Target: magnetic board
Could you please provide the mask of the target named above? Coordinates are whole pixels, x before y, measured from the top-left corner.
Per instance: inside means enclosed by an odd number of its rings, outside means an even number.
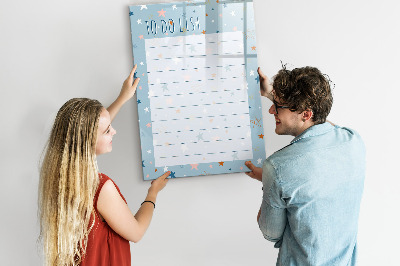
[[[249,171],[243,162],[250,160],[259,167],[265,158],[265,152],[259,82],[257,71],[257,52],[252,1],[189,1],[173,3],[129,6],[134,63],[138,65],[135,76],[141,78],[137,91],[137,100],[142,156],[143,175],[145,180],[155,179],[166,171],[171,171],[170,178],[241,172]]]

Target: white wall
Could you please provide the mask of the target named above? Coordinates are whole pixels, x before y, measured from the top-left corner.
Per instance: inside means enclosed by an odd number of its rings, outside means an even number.
[[[130,71],[132,60],[128,5],[143,3],[156,3],[156,1],[92,0],[88,1],[23,0],[2,2],[0,9],[0,106],[1,110],[0,139],[1,154],[0,213],[0,251],[1,265],[42,265],[36,241],[38,235],[37,206],[38,162],[55,114],[60,106],[70,98],[83,96],[98,99],[107,106],[118,93],[123,80]],[[399,208],[399,142],[396,132],[399,128],[399,86],[398,73],[400,58],[399,14],[400,6],[399,1],[343,1],[299,0],[273,1],[255,0],[255,11],[259,64],[270,77],[280,69],[280,60],[294,67],[309,65],[316,66],[329,75],[336,84],[334,91],[334,105],[329,119],[337,124],[357,129],[364,138],[367,148],[367,173],[359,226],[360,265],[396,265],[399,246],[398,212]],[[272,244],[263,239],[255,220],[262,196],[261,184],[242,174],[173,179],[159,196],[155,216],[148,232],[140,243],[131,245],[133,265],[178,265],[209,266],[274,265],[277,253]],[[142,180],[136,105],[134,101],[125,105],[113,124],[117,131],[113,153],[99,157],[99,168],[114,179],[125,196],[131,209],[135,212],[145,196],[149,183]],[[268,155],[287,144],[291,138],[275,136],[273,118],[267,113],[270,103],[263,100],[265,134]]]

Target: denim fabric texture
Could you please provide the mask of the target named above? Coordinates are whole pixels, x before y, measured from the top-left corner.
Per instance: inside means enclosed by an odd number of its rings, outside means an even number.
[[[359,134],[351,129],[332,125],[327,122],[311,127],[298,136],[287,146],[268,157],[263,164],[263,198],[259,226],[265,238],[270,241],[275,242],[275,247],[280,249],[276,265],[356,265],[357,235],[359,211],[365,176],[365,147]]]

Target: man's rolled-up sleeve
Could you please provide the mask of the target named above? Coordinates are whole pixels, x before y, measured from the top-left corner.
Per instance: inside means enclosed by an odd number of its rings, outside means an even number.
[[[263,200],[261,206],[261,211],[260,216],[258,221],[259,227],[263,234],[266,239],[273,242],[277,242],[282,239],[283,234],[287,222],[286,207],[286,203],[282,199],[282,189],[277,179],[277,175],[276,170],[272,164],[267,159],[264,163],[263,168]],[[280,247],[280,242],[279,245],[275,245],[275,247]]]

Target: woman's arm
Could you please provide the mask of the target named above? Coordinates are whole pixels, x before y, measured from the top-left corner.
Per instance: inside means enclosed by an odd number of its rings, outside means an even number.
[[[108,180],[103,186],[100,192],[97,204],[98,211],[112,229],[122,237],[129,241],[138,242],[143,236],[150,224],[154,210],[153,204],[146,202],[142,204],[135,216],[134,216],[122,198],[111,180]],[[159,191],[163,189],[168,181],[167,177],[169,176],[170,172],[168,171],[158,178],[152,181],[151,186],[148,191],[145,201],[151,201],[155,203]]]
[[[134,74],[137,68],[137,65],[135,65],[132,70],[130,74],[124,82],[122,86],[121,91],[118,97],[117,98],[107,109],[110,115],[111,121],[113,121],[113,120],[119,111],[123,104],[124,104],[135,94],[137,86],[140,80],[140,78],[138,78],[134,79]]]

